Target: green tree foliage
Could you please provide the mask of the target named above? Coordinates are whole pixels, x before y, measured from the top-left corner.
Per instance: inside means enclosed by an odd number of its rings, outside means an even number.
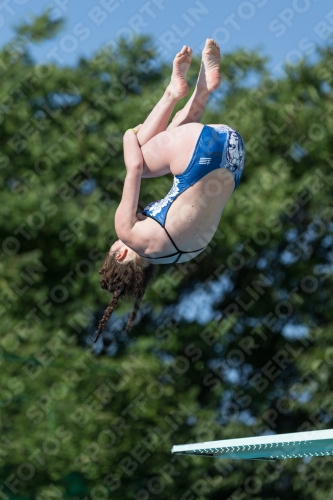
[[[171,69],[159,61],[148,38],[137,38],[130,47],[123,42],[116,49],[105,48],[89,60],[81,59],[75,68],[36,65],[29,55],[29,42],[38,42],[54,34],[60,26],[44,16],[30,25],[18,27],[16,39],[0,51],[2,80],[0,104],[1,232],[1,422],[0,456],[1,498],[132,499],[284,499],[320,500],[332,497],[331,457],[270,462],[245,462],[173,457],[169,451],[174,444],[256,435],[328,428],[332,426],[332,228],[333,48],[320,50],[316,63],[301,62],[298,66],[286,68],[280,79],[272,79],[260,54],[239,51],[222,57],[223,83],[204,115],[205,123],[228,123],[243,135],[248,150],[243,180],[225,210],[217,232],[208,249],[195,260],[179,266],[162,266],[148,292],[139,322],[128,337],[121,330],[130,306],[121,304],[102,343],[95,348],[89,340],[110,297],[99,288],[98,268],[116,235],[112,223],[123,185],[122,135],[126,129],[142,122],[161,96]],[[203,325],[198,314],[191,322],[178,314],[178,298],[211,291],[220,287],[213,305],[215,316]],[[166,194],[173,180],[170,176],[143,181],[139,207]],[[194,60],[189,78],[194,84],[200,61]],[[192,307],[203,312],[204,305],[197,301]],[[248,86],[253,77],[258,84]]]

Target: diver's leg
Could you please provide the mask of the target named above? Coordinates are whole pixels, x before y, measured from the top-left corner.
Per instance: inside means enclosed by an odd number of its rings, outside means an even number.
[[[194,122],[200,122],[203,114],[206,103],[210,94],[220,86],[220,70],[219,66],[220,62],[220,49],[216,42],[212,39],[207,39],[202,54],[202,61],[197,83],[196,87],[192,96],[184,108],[177,113],[170,124],[168,129],[174,128],[187,123]]]
[[[175,130],[170,130],[185,124],[193,122],[199,122],[202,116],[206,102],[209,96],[220,84],[220,74],[219,70],[220,54],[219,48],[215,41],[207,38],[205,47],[202,54],[202,63],[195,91],[186,106],[176,114],[168,129],[149,139],[141,149],[144,161],[144,165],[142,177],[147,178],[162,176],[171,173],[170,166],[171,157],[174,152]],[[183,147],[181,153],[187,155],[186,148],[191,142],[193,138],[186,135],[190,131],[186,128],[179,128],[177,135],[181,134],[181,141],[186,147]],[[179,150],[176,155],[181,155]],[[140,134],[141,127],[138,134]]]
[[[186,81],[186,74],[191,62],[192,50],[189,46],[183,46],[182,50],[177,54],[173,62],[173,70],[170,83],[167,88],[163,96],[151,112],[145,121],[141,126],[137,135],[140,146],[144,145],[153,137],[166,129],[169,120],[176,103],[188,93],[188,85]]]
[[[182,173],[185,164],[188,164],[203,126],[201,123],[191,123],[174,129],[164,131],[149,140],[141,149],[143,160],[143,165],[142,178],[148,178],[157,177],[172,173],[176,174],[175,168],[180,168]]]

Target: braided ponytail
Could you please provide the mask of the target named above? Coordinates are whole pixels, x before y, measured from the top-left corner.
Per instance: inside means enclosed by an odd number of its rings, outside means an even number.
[[[117,305],[122,290],[118,288],[114,293],[112,298],[104,314],[102,319],[100,320],[99,325],[97,330],[97,334],[94,340],[94,344],[97,341],[100,335],[105,329],[107,323],[113,312],[113,311]]]
[[[126,332],[129,332],[131,329],[136,318],[138,311],[139,311],[141,302],[143,297],[138,297],[135,302],[133,311],[132,312],[128,320],[127,324],[125,328]]]
[[[113,293],[113,296],[99,323],[96,336],[93,342],[97,341],[101,333],[105,330],[107,323],[118,303],[119,296],[131,298],[135,298],[135,302],[133,310],[129,318],[125,328],[126,332],[130,331],[136,318],[147,286],[149,282],[153,277],[154,273],[154,266],[150,264],[144,268],[134,260],[129,261],[125,263],[119,263],[116,259],[114,254],[107,253],[99,273],[102,277],[100,284],[101,288]]]

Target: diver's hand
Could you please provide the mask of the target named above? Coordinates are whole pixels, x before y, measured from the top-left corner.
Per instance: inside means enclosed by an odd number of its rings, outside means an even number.
[[[132,128],[130,128],[126,130],[125,134],[129,132],[134,132],[136,134],[138,133],[142,125],[143,124],[140,124]]]

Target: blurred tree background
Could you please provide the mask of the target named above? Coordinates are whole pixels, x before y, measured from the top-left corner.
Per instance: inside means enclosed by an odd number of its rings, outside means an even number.
[[[261,54],[242,51],[223,55],[221,63],[223,83],[212,99],[202,121],[209,123],[226,123],[241,132],[247,148],[244,174],[241,184],[227,206],[214,239],[205,252],[185,265],[159,266],[155,281],[148,289],[138,322],[128,337],[122,330],[132,305],[122,303],[96,347],[90,339],[111,297],[99,288],[99,267],[116,236],[113,225],[115,210],[120,199],[125,172],[122,156],[122,135],[126,129],[142,122],[161,96],[170,76],[170,67],[159,60],[148,38],[138,38],[130,45],[121,42],[116,49],[106,47],[89,60],[80,59],[76,67],[36,65],[29,55],[29,45],[53,36],[62,26],[43,15],[29,26],[19,26],[15,39],[0,51],[2,82],[0,103],[1,233],[1,380],[0,497],[45,500],[49,498],[84,499],[245,499],[323,500],[332,497],[331,456],[272,462],[217,460],[171,456],[172,444],[331,428],[333,411],[332,285],[333,105],[332,97],[333,47],[318,51],[316,63],[302,62],[286,69],[281,79],[271,79]],[[172,175],[150,180],[143,178],[139,208],[167,193],[172,184]],[[192,89],[195,83],[200,61],[194,59],[188,77]],[[214,312],[203,321],[208,303]]]

